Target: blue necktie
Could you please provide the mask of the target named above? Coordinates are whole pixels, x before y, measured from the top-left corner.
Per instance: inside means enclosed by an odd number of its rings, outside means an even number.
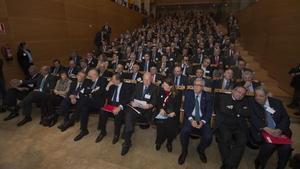
[[[264,106],[265,111],[265,115],[267,126],[268,127],[274,129],[275,129],[276,125],[276,124],[270,112],[267,111],[267,106]]]
[[[195,119],[196,121],[200,121],[201,118],[200,113],[200,107],[198,99],[200,97],[197,95],[195,99]]]
[[[113,94],[112,101],[114,104],[117,103],[117,94],[118,86],[116,86]]]

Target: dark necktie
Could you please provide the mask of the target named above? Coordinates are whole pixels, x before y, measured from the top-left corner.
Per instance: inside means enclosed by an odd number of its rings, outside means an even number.
[[[198,99],[199,97],[199,95],[196,95],[195,102],[195,119],[196,121],[200,121],[201,118],[200,113],[200,104]]]
[[[225,85],[225,89],[229,89],[230,85],[230,81],[228,80],[227,80]]]
[[[146,93],[148,89],[148,86],[145,86],[143,91],[142,96],[144,98]]]
[[[44,86],[46,80],[46,76],[44,77],[43,78],[40,85],[40,91],[43,92]]]

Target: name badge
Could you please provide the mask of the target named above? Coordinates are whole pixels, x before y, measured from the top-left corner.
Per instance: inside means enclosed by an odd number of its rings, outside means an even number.
[[[273,108],[269,107],[267,107],[266,111],[267,111],[272,114],[274,114],[276,112]]]
[[[227,105],[226,107],[229,109],[233,109],[233,105]]]
[[[210,71],[206,70],[205,73],[210,73]]]
[[[145,94],[145,98],[148,99],[152,98],[151,97],[151,95],[147,94]]]

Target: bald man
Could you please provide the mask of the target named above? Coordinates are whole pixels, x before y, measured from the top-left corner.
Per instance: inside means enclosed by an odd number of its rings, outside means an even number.
[[[126,110],[125,115],[125,141],[123,144],[121,154],[123,156],[127,154],[131,146],[131,137],[134,130],[134,127],[137,120],[149,122],[151,121],[153,107],[156,105],[157,93],[157,88],[156,86],[152,84],[152,76],[149,72],[145,72],[143,76],[143,83],[140,83],[136,85],[135,90],[130,100],[131,100],[130,105]],[[137,103],[135,100],[143,101],[147,103],[143,105]]]

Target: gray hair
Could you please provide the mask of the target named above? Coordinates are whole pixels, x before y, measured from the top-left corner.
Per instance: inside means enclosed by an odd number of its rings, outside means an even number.
[[[264,96],[268,96],[269,93],[267,89],[265,89],[267,88],[263,86],[260,86],[256,87],[255,91],[261,91],[266,95]]]

